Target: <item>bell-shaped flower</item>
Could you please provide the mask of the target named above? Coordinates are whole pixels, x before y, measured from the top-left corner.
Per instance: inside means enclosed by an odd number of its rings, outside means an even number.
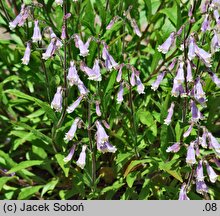
[[[103,153],[110,152],[114,153],[117,149],[117,148],[110,144],[109,141],[109,137],[106,133],[104,129],[99,121],[96,121],[95,124],[97,129],[96,136],[97,145],[97,149]]]
[[[204,91],[203,90],[202,85],[200,81],[200,78],[198,78],[196,79],[195,92],[195,96],[194,96],[197,101],[201,103],[204,103],[206,100],[206,96]]]
[[[171,71],[172,71],[176,64],[177,60],[177,58],[174,58],[171,63],[168,67],[168,70]]]
[[[78,49],[79,47],[80,53],[79,55],[85,57],[89,54],[89,49],[88,49],[90,44],[91,38],[92,37],[88,38],[88,39],[86,43],[83,43],[83,42],[80,38],[78,34],[75,34],[74,37],[75,45]]]
[[[210,25],[209,16],[210,15],[206,14],[204,20],[202,24],[201,31],[204,32],[210,29]]]
[[[132,70],[130,78],[130,82],[131,86],[135,86],[136,84],[136,80],[135,71],[132,67]]]
[[[100,70],[99,61],[100,60],[96,59],[94,65],[92,69],[86,66],[84,62],[81,62],[80,69],[85,72],[88,76],[88,79],[91,80],[100,81],[102,80]]]
[[[72,158],[74,154],[76,146],[75,143],[70,150],[69,154],[62,160],[66,163],[69,162]]]
[[[140,30],[135,20],[136,19],[130,19],[130,22],[134,32],[137,36],[141,37],[142,35]]]
[[[82,169],[84,169],[86,162],[86,150],[87,146],[85,145],[83,145],[82,148],[82,150],[77,161],[76,162],[77,166],[81,168]]]
[[[17,27],[17,26],[20,22],[22,20],[22,16],[24,12],[25,6],[25,4],[22,4],[20,13],[19,13],[13,21],[9,22],[9,26],[10,30],[12,30]]]
[[[194,37],[192,36],[190,36],[189,40],[188,55],[189,60],[193,60],[194,59],[196,55],[195,50],[195,46],[196,46]]]
[[[200,137],[199,141],[201,142],[199,142],[203,148],[207,148],[207,142],[208,132],[206,128],[204,126],[203,128],[203,132],[202,137]]]
[[[81,84],[80,79],[75,66],[74,61],[71,61],[70,64],[70,68],[68,70],[67,80],[69,81],[69,85],[72,86],[75,84],[76,85],[78,85],[80,82]]]
[[[165,54],[169,51],[171,47],[174,43],[175,37],[175,32],[172,32],[165,42],[161,45],[158,47],[158,51],[163,53],[164,54]]]
[[[166,152],[171,152],[175,153],[179,151],[180,149],[180,142],[178,142],[174,143],[171,147],[170,145],[166,150]]]
[[[34,23],[34,32],[32,37],[32,41],[34,42],[38,42],[42,40],[42,37],[41,32],[39,27],[39,23],[38,25],[39,21],[37,20],[35,20]]]
[[[151,84],[151,90],[152,88],[155,92],[157,90],[164,77],[166,72],[164,71],[160,73],[157,77],[156,81],[155,82]]]
[[[81,80],[79,78],[79,81],[77,85],[78,89],[80,93],[80,95],[84,96],[88,94],[89,91]]]
[[[119,67],[118,73],[116,79],[117,82],[121,82],[122,78],[122,70],[124,66],[124,64],[120,64]]]
[[[218,177],[218,176],[213,169],[206,160],[205,162],[206,166],[206,168],[210,181],[213,183],[215,183]]]
[[[61,39],[64,40],[67,38],[66,30],[66,26],[64,25],[62,26]]]
[[[107,26],[106,29],[109,30],[111,29],[116,22],[120,19],[119,16],[115,16],[110,22]]]
[[[26,48],[23,58],[21,59],[23,64],[28,65],[29,61],[30,61],[31,49],[31,44],[32,43],[28,42]]]
[[[214,17],[216,21],[217,24],[220,16],[219,13],[217,9],[216,8],[213,12]]]
[[[202,60],[207,67],[211,67],[211,54],[207,52],[201,48],[199,48],[196,44],[195,48],[195,52],[198,57]]]
[[[118,104],[122,103],[123,99],[123,95],[124,91],[123,83],[120,83],[119,92],[118,90],[117,97],[117,102]]]
[[[78,116],[74,121],[70,129],[65,135],[64,140],[69,142],[69,141],[73,139],[74,136],[77,129],[79,123],[80,123],[81,120]]]
[[[209,73],[210,76],[212,80],[217,86],[218,87],[220,87],[220,80],[215,73]]]
[[[42,59],[46,60],[54,55],[55,51],[57,47],[56,46],[56,38],[52,38],[49,45],[48,46],[45,53],[42,54]]]
[[[184,182],[181,187],[181,189],[179,195],[179,199],[177,200],[189,200],[188,195],[187,197],[186,185]]]
[[[168,114],[166,119],[164,120],[164,124],[168,125],[172,122],[171,121],[173,114],[175,105],[173,101],[171,104],[171,105],[168,110]]]
[[[175,78],[174,78],[179,85],[183,83],[184,81],[184,68],[183,70],[184,63],[181,61],[179,65],[179,67]]]
[[[79,96],[77,100],[69,106],[68,105],[67,112],[67,113],[71,113],[78,107],[80,103],[83,98],[83,95]]]
[[[135,74],[136,80],[136,82],[138,94],[145,94],[144,89],[145,89],[144,85],[141,80],[139,76],[139,74]]]
[[[192,165],[196,163],[195,155],[194,142],[191,142],[187,149],[187,153],[186,162],[188,165]]]
[[[118,62],[117,64],[111,55],[110,55],[107,49],[107,45],[105,43],[103,49],[102,53],[102,57],[105,61],[105,66],[107,70],[111,70],[111,69],[116,67],[117,65],[118,67]]]
[[[184,138],[187,138],[190,134],[193,128],[194,124],[194,122],[192,122],[185,133],[183,135]]]
[[[196,181],[196,189],[197,193],[201,194],[205,194],[208,193],[208,188],[204,181]]]
[[[218,51],[219,51],[220,47],[220,35],[216,32],[218,31],[214,30],[214,34],[212,39],[211,42],[211,52],[214,53]]]
[[[56,112],[61,112],[62,108],[62,100],[63,102],[62,93],[62,88],[60,85],[58,88],[57,86],[57,90],[56,94],[55,94],[53,99],[51,103],[51,108],[55,109]]]
[[[201,120],[205,118],[203,116],[197,107],[194,101],[191,101],[191,108],[192,118],[192,122],[196,122],[201,119]]]
[[[217,153],[220,154],[220,145],[217,139],[213,136],[211,132],[208,132],[209,146],[210,148],[214,148]]]
[[[100,103],[101,102],[97,101],[95,102],[96,108],[96,112],[97,116],[101,116]]]
[[[196,169],[196,180],[199,181],[203,181],[204,180],[203,167],[203,162],[204,161],[200,160]]]

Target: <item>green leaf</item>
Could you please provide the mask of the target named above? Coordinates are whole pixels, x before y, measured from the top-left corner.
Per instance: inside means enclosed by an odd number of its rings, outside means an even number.
[[[43,197],[43,195],[49,191],[53,191],[59,181],[59,179],[55,179],[51,181],[46,184],[43,188],[41,193],[41,197]]]
[[[133,184],[136,179],[137,175],[137,172],[132,172],[128,174],[126,178],[126,181],[129,187],[132,188]]]
[[[22,188],[20,193],[19,194],[17,199],[20,200],[27,200],[34,196],[36,192],[37,193],[43,186],[41,185],[39,186],[31,186],[26,188]]]
[[[27,169],[26,168],[38,165],[40,165],[45,161],[39,160],[34,160],[30,161],[23,161],[18,164],[12,168],[6,173],[9,174],[19,171],[23,169]]]
[[[9,176],[3,176],[5,177],[1,177],[0,180],[0,193],[2,189],[5,184],[9,181],[14,179],[18,179],[17,178],[16,176],[7,177]]]
[[[43,109],[49,118],[55,123],[58,121],[55,113],[48,104],[38,99],[28,95],[15,89],[9,89],[4,91],[5,93],[9,93],[21,98],[23,98],[34,102]]]
[[[66,157],[65,156],[59,153],[55,155],[55,157],[58,163],[64,172],[66,178],[67,177],[68,177],[70,167],[69,167],[68,163],[66,163],[62,160]]]

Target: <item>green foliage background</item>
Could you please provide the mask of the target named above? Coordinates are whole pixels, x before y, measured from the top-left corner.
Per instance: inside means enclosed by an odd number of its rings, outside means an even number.
[[[140,72],[140,76],[145,86],[145,95],[138,95],[134,88],[132,92],[133,115],[129,106],[129,91],[125,89],[124,98],[125,102],[120,105],[116,103],[116,96],[119,86],[116,82],[117,71],[106,72],[102,71],[103,79],[99,87],[103,117],[110,125],[108,132],[112,144],[116,146],[118,150],[115,154],[96,154],[97,168],[96,173],[97,177],[95,189],[92,184],[91,169],[91,153],[87,150],[87,162],[83,171],[78,168],[75,163],[81,149],[77,150],[71,162],[65,164],[62,159],[67,156],[72,144],[64,142],[63,138],[75,118],[80,116],[87,125],[87,103],[83,102],[72,114],[66,116],[65,120],[57,132],[56,140],[52,140],[52,129],[59,119],[59,114],[54,112],[48,103],[46,87],[47,85],[40,56],[41,50],[37,47],[32,47],[31,60],[28,66],[21,65],[21,61],[25,48],[25,44],[32,36],[33,26],[17,28],[13,31],[9,31],[8,22],[1,9],[0,25],[2,30],[0,44],[0,167],[9,171],[5,173],[0,171],[0,199],[7,199],[151,199],[178,199],[179,190],[183,182],[187,181],[190,170],[185,161],[186,148],[175,154],[166,153],[166,148],[180,139],[187,126],[181,122],[182,110],[181,99],[175,99],[179,104],[172,123],[169,127],[163,124],[169,106],[172,100],[171,93],[173,75],[168,75],[162,83],[161,87],[154,93],[149,86],[154,80],[160,69],[161,63],[165,62],[169,63],[173,56],[178,56],[180,51],[171,51],[165,56],[157,51],[157,46],[163,43],[172,31],[177,31],[188,18],[189,1],[182,2],[178,0],[141,0],[137,1],[129,0],[122,1],[110,0],[108,10],[105,10],[107,0],[84,0],[79,3],[68,2],[68,10],[72,15],[68,22],[68,31],[72,34],[83,31],[86,39],[91,35],[105,41],[109,46],[110,52],[117,62],[122,63],[124,54],[126,54],[125,63],[132,63]],[[208,105],[204,112],[206,119],[204,124],[216,137],[220,137],[219,128],[219,110],[220,106],[219,91],[207,76],[205,88],[208,100]],[[57,35],[61,36],[62,18],[63,14],[62,7],[53,5],[53,0],[38,0],[44,7],[35,9],[35,17],[44,23],[42,27],[51,26]],[[45,62],[49,78],[49,93],[52,98],[57,86],[63,83],[63,68],[57,56],[53,59]],[[135,35],[129,22],[120,21],[110,30],[106,30],[107,25],[115,15],[123,17],[123,13],[132,4],[131,15],[141,27],[143,34],[141,38]],[[86,57],[86,64],[91,68],[98,52],[98,45],[93,41],[89,47],[90,55]],[[13,8],[8,7],[7,1],[2,0],[3,4],[10,20],[14,19],[16,11],[20,11],[21,1],[16,1]],[[218,180],[216,184],[208,183],[209,190],[211,199],[220,199],[220,184]],[[82,140],[83,144],[88,144],[87,130],[78,130],[74,141]],[[68,63],[71,59],[79,60],[78,51],[71,40],[71,56],[68,56]],[[192,31],[199,31],[202,20],[198,9]],[[203,199],[203,197],[195,192],[195,185],[192,185],[188,195],[191,199]],[[85,76],[83,82],[93,93],[96,89],[96,83],[88,81]],[[77,90],[71,88],[68,104],[77,98]],[[91,107],[92,122],[96,121],[95,107]],[[219,59],[219,52],[214,57],[213,66],[217,66]],[[101,27],[94,24],[98,15],[101,20]],[[196,130],[188,140],[188,143],[196,137]],[[33,1],[26,0],[25,3],[29,4]],[[131,40],[125,39],[130,34]],[[58,149],[54,152],[53,145]],[[135,150],[140,156],[136,157]],[[176,46],[181,45],[178,40]],[[62,48],[59,53],[63,55]],[[215,168],[218,173],[220,168]]]

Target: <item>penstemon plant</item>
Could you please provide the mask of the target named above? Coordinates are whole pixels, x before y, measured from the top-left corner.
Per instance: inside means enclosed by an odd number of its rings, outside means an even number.
[[[0,0],[1,23],[6,39],[0,39],[1,52],[0,63],[1,70],[0,97],[1,136],[2,140],[0,147],[0,195],[2,199],[177,199],[181,200],[198,199],[216,199],[220,196],[219,189],[218,174],[220,169],[219,125],[218,96],[220,84],[219,73],[220,25],[219,21],[220,1],[215,0],[193,1],[158,1],[154,0],[134,2],[130,1],[100,0],[34,0],[18,1]]]

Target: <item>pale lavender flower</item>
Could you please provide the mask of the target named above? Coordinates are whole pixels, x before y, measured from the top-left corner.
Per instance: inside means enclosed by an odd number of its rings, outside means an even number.
[[[166,72],[164,71],[160,73],[157,77],[156,81],[153,83],[152,82],[151,89],[153,89],[155,92],[157,90],[164,77]]]
[[[63,4],[63,0],[55,0],[55,3],[58,5],[62,6]]]
[[[117,82],[120,82],[122,78],[122,69],[124,65],[125,64],[121,64],[119,67],[118,73],[116,79]]]
[[[213,136],[211,132],[208,132],[209,143],[209,147],[212,148],[214,148],[217,153],[220,154],[220,145],[217,139]]]
[[[122,103],[123,99],[123,94],[124,90],[123,83],[120,83],[119,92],[118,90],[117,97],[117,102],[118,104]]]
[[[214,10],[213,13],[214,17],[216,21],[217,24],[220,16],[218,10]]]
[[[24,13],[25,5],[26,4],[22,4],[20,13],[19,13],[13,21],[9,22],[9,26],[10,30],[12,30],[17,27],[17,25],[21,22],[23,13]]]
[[[79,78],[79,81],[77,85],[78,89],[80,93],[80,95],[85,96],[83,95],[87,95],[89,91],[81,80]]]
[[[51,56],[55,53],[56,47],[56,38],[52,38],[50,43],[47,48],[45,53],[42,54],[42,59],[46,60],[51,57],[53,57]]]
[[[119,17],[117,16],[115,16],[110,22],[106,28],[108,30],[110,30],[115,23],[119,20]]]
[[[83,145],[82,148],[82,150],[77,161],[76,162],[77,166],[81,168],[82,169],[84,169],[86,162],[86,150],[87,146],[85,145]]]
[[[200,154],[199,143],[199,138],[194,141],[195,143],[195,153],[198,158]]]
[[[174,78],[179,85],[183,83],[184,81],[184,72],[183,68],[184,64],[183,62],[180,62],[178,70],[175,78]]]
[[[81,81],[78,74],[75,66],[74,61],[71,61],[70,63],[70,67],[68,71],[67,80],[69,81],[69,85],[72,86],[75,84],[76,85],[80,84],[81,82],[79,81]]]
[[[217,86],[218,87],[220,87],[220,80],[215,73],[209,73],[210,76],[212,80]]]
[[[97,149],[103,153],[110,152],[114,153],[117,149],[117,148],[110,144],[108,140],[109,138],[109,137],[106,133],[104,129],[99,121],[97,121],[95,122],[97,130],[96,134],[97,148]]]
[[[36,20],[34,22],[34,32],[32,37],[32,41],[35,42],[41,41],[42,39],[42,37],[40,29],[38,24],[39,22],[40,21]]]
[[[169,64],[168,70],[171,71],[172,71],[175,66],[176,62],[177,62],[177,58],[174,58],[170,65]]]
[[[105,61],[105,66],[108,70],[112,70],[111,69],[116,67],[118,64],[118,62],[117,64],[111,55],[110,55],[107,49],[107,45],[105,43],[103,49],[102,53],[102,57]]]
[[[91,36],[84,45],[83,41],[80,39],[79,35],[75,34],[74,37],[75,45],[78,49],[79,47],[80,53],[79,55],[84,57],[88,55],[89,53],[89,49],[88,49],[90,44],[91,38]]]
[[[101,116],[100,103],[101,102],[97,101],[95,102],[96,106],[96,112],[97,116]]]
[[[29,15],[30,10],[30,6],[27,6],[26,9],[25,7],[23,11],[21,11],[22,17],[21,15],[21,19],[18,24],[19,27],[24,25],[26,20],[27,20],[27,19]]]
[[[204,91],[203,90],[202,85],[200,81],[200,78],[197,78],[195,88],[195,96],[194,96],[196,100],[200,102],[200,103],[204,103],[206,100],[206,96]]]
[[[204,20],[202,24],[201,31],[204,32],[210,29],[210,25],[209,16],[210,15],[206,14]]]
[[[184,138],[187,138],[190,134],[193,128],[194,124],[194,123],[193,121],[187,130],[183,135]]]
[[[165,42],[161,45],[158,47],[158,51],[164,53],[162,54],[166,54],[174,43],[175,37],[175,32],[172,32]]]
[[[171,152],[175,153],[179,151],[180,149],[180,144],[181,143],[177,142],[175,143],[171,146],[169,146],[166,150],[166,152]]]
[[[110,125],[104,120],[102,120],[102,122],[105,127],[105,128],[110,129]]]
[[[174,79],[173,83],[173,87],[171,93],[172,96],[177,97],[180,95],[180,86],[176,80]]]
[[[203,128],[203,133],[201,138],[200,136],[200,143],[203,148],[207,148],[207,142],[206,142],[208,134],[207,130],[204,126]]]
[[[189,43],[188,52],[188,56],[189,60],[193,60],[194,59],[196,55],[195,50],[195,46],[196,46],[194,37],[192,36],[190,36]]]
[[[196,163],[195,155],[194,142],[191,142],[187,149],[187,153],[186,162],[188,165],[192,165]]]
[[[220,160],[216,158],[214,158],[214,161],[217,167],[220,167]]]
[[[83,98],[83,95],[79,96],[77,100],[69,106],[68,105],[67,112],[67,113],[71,113],[78,107],[80,103]]]
[[[79,123],[80,123],[81,120],[78,116],[74,121],[70,129],[65,135],[64,140],[69,142],[69,141],[73,139],[74,136],[77,129]]]
[[[193,80],[192,73],[192,69],[191,64],[189,60],[187,60],[187,77],[186,78],[187,82],[192,82]]]
[[[212,183],[215,183],[218,177],[218,176],[213,169],[206,160],[205,162],[207,171],[209,178]]]
[[[182,25],[177,32],[176,35],[179,36],[181,35],[183,30],[185,26],[186,25]]]
[[[216,30],[214,30],[214,35],[211,41],[211,52],[213,53],[219,51],[220,47],[220,37],[218,33],[217,34]]]
[[[204,117],[203,116],[197,107],[194,101],[191,101],[191,108],[192,118],[192,122],[196,122],[201,119],[201,121]]]
[[[208,188],[204,181],[196,181],[196,189],[197,193],[202,194],[208,193]]]
[[[56,39],[55,47],[56,49],[62,47],[62,45],[63,45],[61,41],[56,35],[53,31],[52,28],[49,28],[50,32],[50,38],[53,39],[53,38]]]
[[[195,52],[198,57],[204,62],[207,67],[211,67],[211,54],[200,48],[196,45],[195,48]]]
[[[23,58],[21,59],[23,64],[28,65],[28,64],[30,60],[31,48],[31,44],[32,43],[28,42],[26,48]]]
[[[168,110],[168,114],[166,119],[164,120],[164,124],[168,125],[172,122],[171,121],[173,114],[175,105],[173,101],[171,104],[171,105]]]
[[[139,78],[139,74],[135,74],[137,87],[137,90],[139,94],[145,94],[144,90],[145,88],[142,82],[141,81],[140,76]]]
[[[202,4],[201,5],[201,11],[202,13],[206,13],[208,9],[208,5],[210,1],[211,0],[203,0]]]
[[[186,185],[184,182],[181,187],[181,189],[179,195],[179,199],[177,200],[189,200],[188,196],[187,195],[186,189]]]
[[[75,143],[70,150],[69,155],[68,153],[67,157],[66,157],[62,160],[66,163],[69,162],[72,158],[74,154],[76,146]]]
[[[203,162],[204,161],[200,160],[196,169],[196,180],[199,181],[203,181],[204,180],[203,167]]]
[[[93,69],[90,68],[86,66],[84,62],[81,62],[80,69],[85,72],[88,76],[88,79],[91,80],[97,81],[101,81],[102,78],[101,77],[100,69],[99,65],[99,61],[100,60],[96,59],[94,64]]]
[[[132,68],[132,72],[130,78],[130,82],[131,86],[135,86],[136,84],[135,70]]]
[[[135,20],[136,19],[130,19],[131,25],[135,34],[140,37],[142,36],[140,35],[142,35],[138,26]]]
[[[66,28],[64,24],[62,27],[61,39],[64,40],[67,38],[66,32]]]
[[[62,100],[63,102],[62,93],[62,88],[60,85],[58,88],[57,86],[57,90],[56,94],[55,94],[53,99],[51,103],[51,108],[55,109],[56,112],[61,112],[62,108]]]

